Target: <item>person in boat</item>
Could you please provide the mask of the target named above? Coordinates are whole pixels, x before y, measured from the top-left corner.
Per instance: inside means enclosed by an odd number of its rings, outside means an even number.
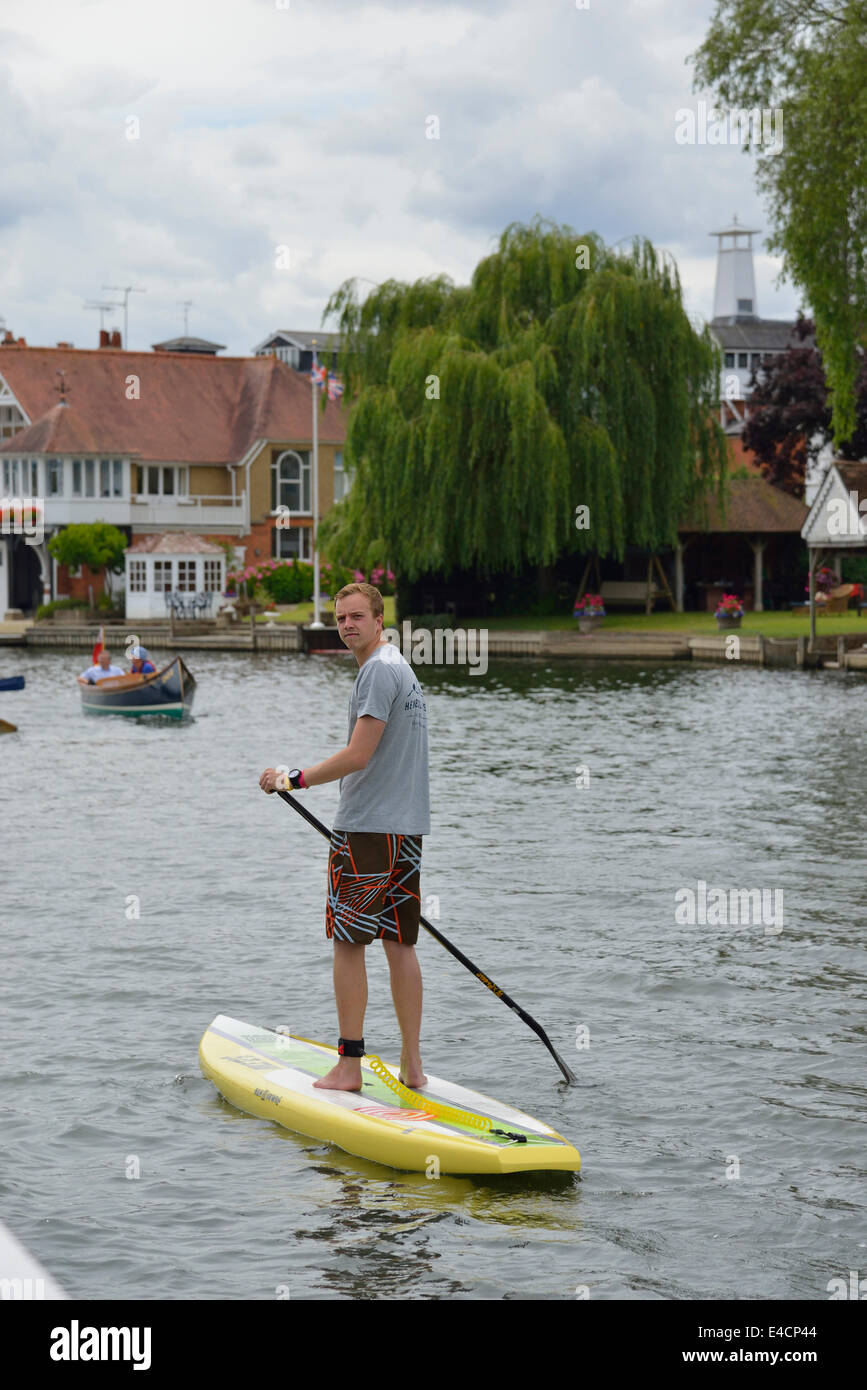
[[[79,679],[91,684],[95,684],[104,679],[114,676],[125,675],[123,669],[112,664],[109,651],[104,648],[98,654],[97,663],[81,673]]]
[[[148,654],[145,648],[141,646],[132,647],[130,654],[130,674],[150,674],[155,672],[156,668],[154,664],[150,661]]]
[[[365,1054],[363,1026],[367,994],[364,946],[382,939],[389,967],[392,996],[402,1038],[400,1081],[411,1088],[425,1085],[419,1043],[422,1006],[422,978],[415,950],[420,922],[419,878],[423,836],[430,831],[428,743],[425,699],[414,672],[395,644],[382,638],[383,600],[379,590],[364,582],[344,586],[335,597],[335,620],[341,639],[355,656],[359,669],[349,699],[348,746],[319,764],[285,773],[268,767],[259,783],[265,792],[306,788],[340,779],[340,797],[329,853],[326,910],[326,935],[334,944],[333,974],[340,1036],[338,1064],[313,1086],[348,1091],[362,1090],[361,1059]]]

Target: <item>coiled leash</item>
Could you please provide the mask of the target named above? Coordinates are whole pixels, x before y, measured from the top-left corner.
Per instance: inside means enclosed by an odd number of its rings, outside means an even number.
[[[368,1054],[367,1060],[371,1070],[392,1090],[402,1099],[418,1109],[426,1110],[437,1117],[481,1131],[490,1131],[491,1123],[489,1118],[446,1105],[411,1090],[399,1081],[379,1057]]]
[[[400,1082],[378,1056],[364,1053],[364,1039],[351,1040],[340,1037],[338,1044],[338,1053],[343,1056],[366,1057],[370,1069],[393,1091],[403,1100],[417,1109],[424,1110],[439,1118],[520,1143],[527,1143],[525,1135],[506,1130],[493,1128],[490,1118],[443,1104],[424,1095],[413,1091]]]

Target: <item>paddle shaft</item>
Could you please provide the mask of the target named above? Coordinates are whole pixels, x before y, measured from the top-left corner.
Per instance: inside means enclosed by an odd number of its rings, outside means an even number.
[[[565,1063],[554,1048],[543,1028],[506,993],[493,982],[456,947],[420,914],[420,924],[485,986],[519,1016],[539,1037],[556,1061],[565,1079],[571,1084],[578,1084],[577,1077]],[[330,841],[332,833],[308,809],[286,791],[277,788],[277,794],[326,838]]]

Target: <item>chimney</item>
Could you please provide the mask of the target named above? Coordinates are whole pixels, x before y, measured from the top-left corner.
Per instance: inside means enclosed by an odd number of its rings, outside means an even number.
[[[19,337],[17,341],[17,345],[25,347],[27,346],[26,339],[23,337]]]
[[[7,329],[5,333],[2,341],[4,345],[14,345],[15,341],[14,335],[11,330]]]
[[[61,341],[56,343],[56,347],[60,349],[67,349],[72,348],[73,344],[69,342]]]
[[[121,334],[119,330],[116,329],[111,331],[111,337],[110,346],[114,348],[122,348]]]
[[[100,329],[99,340],[99,348],[102,349],[110,346],[110,336],[108,330]]]

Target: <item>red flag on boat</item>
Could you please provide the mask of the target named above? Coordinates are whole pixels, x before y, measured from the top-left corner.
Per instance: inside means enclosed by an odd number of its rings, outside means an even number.
[[[101,626],[98,637],[93,649],[92,656],[92,665],[97,665],[99,655],[104,647],[104,626]]]

